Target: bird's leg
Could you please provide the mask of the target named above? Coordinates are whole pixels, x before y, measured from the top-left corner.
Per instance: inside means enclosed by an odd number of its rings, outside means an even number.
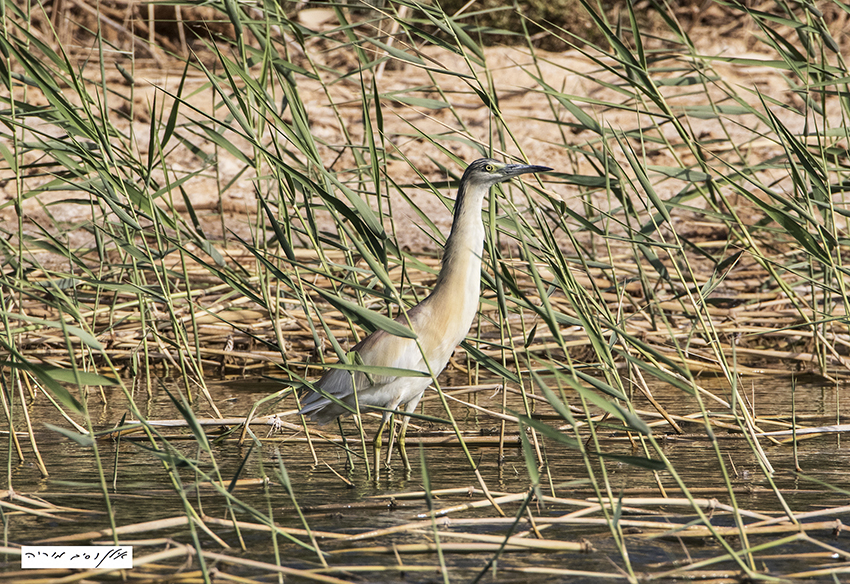
[[[405,471],[409,474],[412,470],[406,451],[405,440],[406,433],[410,419],[409,415],[405,415],[398,436],[398,443],[399,453],[404,465]],[[406,414],[412,413],[416,408],[422,396],[422,392],[419,395],[406,404],[405,409]],[[388,456],[388,465],[391,455],[391,447]]]
[[[388,443],[388,452],[386,462],[387,467],[389,468],[391,464],[393,449],[395,442],[395,416],[393,413],[390,418],[390,425],[389,423],[390,433]],[[406,420],[406,416],[404,419]]]
[[[399,448],[402,459],[405,463],[405,469],[410,470],[403,444],[404,436],[409,420],[409,416],[404,416],[402,422],[401,428],[399,431]],[[393,449],[395,442],[395,429],[394,424],[390,426],[393,431],[391,433],[388,447],[387,466],[390,466],[392,457]]]
[[[385,413],[383,417],[373,443],[374,457],[374,465],[376,477],[378,477],[380,468],[380,457],[382,446],[382,435],[390,417],[389,413]]]
[[[406,430],[409,419],[409,416],[404,416],[402,422],[401,428],[399,431],[399,448],[402,459],[405,463],[405,469],[409,471],[409,466],[403,444],[404,436],[403,434]],[[393,448],[395,441],[395,425],[391,425],[392,432],[391,432],[388,446],[387,465],[389,467],[391,463]],[[394,415],[393,420],[394,422]]]
[[[410,473],[412,470],[406,451],[405,442],[405,437],[410,417],[405,416],[401,427],[399,431],[398,443],[399,453],[404,465],[406,473]]]
[[[351,450],[348,446],[342,424],[342,420],[339,416],[336,421],[337,421],[339,431],[342,443],[345,449],[347,456],[346,470],[351,471],[354,469],[354,461],[352,455]]]

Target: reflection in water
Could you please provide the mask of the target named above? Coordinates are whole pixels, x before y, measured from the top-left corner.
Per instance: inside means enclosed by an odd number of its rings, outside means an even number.
[[[117,526],[185,515],[184,502],[175,493],[172,478],[180,477],[188,504],[207,516],[258,522],[247,507],[272,516],[279,525],[301,529],[303,524],[277,470],[282,463],[292,484],[294,497],[312,530],[351,534],[406,524],[428,510],[424,497],[406,499],[390,495],[423,490],[423,477],[419,459],[421,451],[434,492],[435,509],[486,500],[458,446],[417,446],[417,439],[432,438],[447,429],[419,420],[411,430],[408,445],[415,471],[408,477],[397,460],[374,481],[366,476],[361,446],[352,446],[353,469],[343,448],[315,438],[313,445],[317,462],[302,433],[289,430],[268,439],[262,426],[253,427],[263,443],[252,450],[232,437],[213,442],[213,459],[201,448],[187,428],[158,428],[170,440],[158,443],[159,453],[139,434],[99,442],[99,450]],[[36,438],[51,476],[44,480],[30,462],[12,468],[10,486],[18,493],[41,496],[50,503],[91,511],[66,514],[72,521],[35,519],[30,515],[7,516],[7,542],[29,543],[45,537],[80,533],[107,528],[101,482],[91,450],[42,427]],[[669,387],[652,387],[653,397],[684,427],[685,435],[671,435],[669,426],[658,424],[653,433],[694,496],[729,502],[718,458],[698,416],[691,423],[682,417],[698,413],[695,398]],[[729,429],[715,427],[715,434],[739,507],[766,512],[782,511],[776,495],[732,417],[725,417]],[[563,552],[512,554],[500,560],[502,567],[569,565],[574,569],[611,571],[611,563],[621,563],[605,525],[552,525],[544,537],[574,542],[586,537],[598,552],[588,555]],[[538,436],[545,463],[540,469],[542,495],[564,499],[596,499],[587,482],[588,471],[578,451]],[[843,496],[794,474],[794,449],[761,441],[775,472],[772,478],[788,506],[797,513],[841,504]],[[516,441],[506,447],[501,464],[496,443],[483,444],[470,442],[478,469],[493,495],[526,493],[531,483],[525,458]],[[804,474],[846,489],[847,455],[835,434],[800,441],[797,458]],[[662,484],[667,497],[681,496],[672,477],[613,460],[605,462],[605,474],[613,496],[660,497]],[[794,398],[797,416],[809,426],[837,423],[839,412],[850,405],[840,387],[797,382]],[[772,413],[759,421],[761,431],[781,430],[791,415],[791,393],[787,380],[748,381],[743,389],[757,416]],[[224,416],[243,417],[254,402],[278,389],[268,382],[214,384],[210,390]],[[683,559],[682,546],[634,537],[628,540],[631,560],[637,565]],[[598,425],[602,453],[644,457],[637,435],[629,435],[610,422]],[[103,404],[97,394],[88,406],[94,420],[102,428],[112,428],[128,410],[124,395],[112,390]],[[500,421],[458,404],[455,415],[471,437],[498,436]],[[494,522],[462,530],[504,536],[509,526],[496,524],[493,508],[483,507],[452,513],[449,522],[475,518]],[[138,405],[151,420],[179,419],[178,412],[165,392],[157,391],[151,399],[139,398]],[[269,533],[248,530],[242,533],[250,557],[269,561],[271,551]],[[468,576],[493,556],[482,553],[448,555],[449,566]],[[269,486],[252,480],[234,488],[239,505],[212,489],[203,475],[223,480],[270,478]],[[531,507],[539,521],[577,511],[574,505],[550,501],[534,501]],[[46,400],[39,400],[28,410],[33,419],[68,428]],[[315,566],[316,555],[296,545],[285,544],[288,565]],[[391,554],[348,558],[334,555],[334,562],[394,566],[398,560]],[[433,537],[409,528],[377,543],[420,543]],[[637,392],[632,401],[646,423],[661,420],[645,397]],[[535,416],[556,429],[564,424],[545,403],[535,402]],[[490,391],[475,395],[479,406],[500,411],[502,397]],[[139,538],[170,536],[188,542],[186,527],[140,534]],[[387,580],[428,581],[433,574],[391,572]],[[722,399],[730,399],[720,380],[707,379],[702,385]],[[163,459],[172,467],[179,457],[195,462],[198,472],[190,465],[178,465],[172,474],[165,470]],[[222,528],[215,532],[231,545],[239,545],[234,531]],[[717,555],[716,548],[687,548],[692,557]],[[426,414],[441,418],[439,400],[426,401]],[[521,398],[508,395],[508,410],[523,411]],[[434,564],[431,554],[404,559],[410,563]],[[517,514],[520,499],[503,505],[507,517]],[[260,415],[292,409],[292,403],[282,402]],[[597,481],[602,479],[600,459],[590,459]],[[350,418],[344,421],[347,436],[358,435]],[[709,410],[727,413],[713,400],[705,398]],[[346,549],[343,545],[322,541],[323,549]],[[198,417],[208,417],[208,408],[196,403]],[[510,422],[506,430],[515,436],[517,428]],[[327,435],[336,436],[334,428],[321,428]],[[683,507],[674,512],[694,515]]]

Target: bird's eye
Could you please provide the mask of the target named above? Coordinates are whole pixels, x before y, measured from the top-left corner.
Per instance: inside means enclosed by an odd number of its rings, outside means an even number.
[[[495,170],[495,169],[494,165],[490,164],[488,164],[485,166],[485,170],[488,172],[494,172]]]

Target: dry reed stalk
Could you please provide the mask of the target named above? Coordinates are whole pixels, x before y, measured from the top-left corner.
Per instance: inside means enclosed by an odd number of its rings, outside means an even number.
[[[436,489],[429,491],[413,491],[390,493],[383,495],[367,495],[365,499],[376,498],[384,498],[388,497],[399,500],[412,499],[424,499],[429,496],[438,498],[450,495],[466,495],[470,497],[476,494],[484,494],[477,487],[471,486],[466,487],[461,487],[440,489]],[[510,493],[503,493],[491,491],[491,495],[498,496],[508,495]]]
[[[496,393],[502,390],[504,386],[500,383],[490,384],[481,384],[462,386],[441,386],[441,391],[447,396],[455,396],[485,392],[492,392]],[[420,402],[436,401],[439,400],[439,396],[435,394],[423,396]]]
[[[267,525],[247,522],[243,521],[235,521],[207,516],[202,516],[203,522],[211,525],[215,525],[232,528],[235,526],[241,529],[264,532],[270,532],[274,529]],[[350,536],[333,532],[329,532],[312,530],[308,531],[303,529],[279,526],[275,526],[274,530],[296,536],[307,537],[311,534],[317,538],[347,540]]]
[[[460,442],[454,433],[448,433],[443,436],[407,436],[406,441],[407,445],[420,445],[428,447],[460,447]],[[463,442],[469,446],[494,446],[499,444],[499,436],[468,435],[463,437]],[[347,437],[343,439],[338,436],[332,436],[326,435],[322,441],[333,444],[343,444],[359,446],[361,443],[359,437]],[[272,437],[264,438],[264,442],[283,442],[308,443],[308,437]],[[522,443],[520,438],[518,434],[505,436],[504,443],[513,446],[518,446]],[[169,436],[166,438],[179,440],[184,438],[179,436]],[[382,444],[389,444],[387,437],[382,437]],[[311,433],[315,433],[315,429],[311,429]],[[226,440],[235,440],[235,438],[229,438]]]
[[[485,508],[495,504],[496,505],[520,501],[529,495],[526,493],[519,493],[517,494],[510,494],[497,497],[493,499],[480,500],[474,502],[436,509],[431,512],[424,514],[418,514],[416,518],[436,517],[443,516],[452,513],[474,509]]]
[[[437,490],[427,493],[424,491],[418,491],[402,493],[392,493],[387,495],[367,497],[368,498],[382,499],[389,497],[395,500],[418,499],[424,499],[429,496],[438,498],[451,495],[466,495],[468,498],[476,495],[483,495],[483,492],[478,488],[470,486],[471,487],[443,489]],[[549,503],[561,505],[577,506],[594,510],[600,510],[600,504],[582,499],[571,499],[544,495],[540,495],[539,500],[544,503]],[[521,498],[527,496],[527,493],[503,493],[491,491],[491,495],[498,497]]]
[[[482,543],[500,544],[506,541],[506,545],[522,547],[535,551],[571,551],[587,553],[594,551],[589,543],[568,542],[559,540],[535,539],[513,536],[506,538],[504,536],[467,533],[452,531],[438,531],[437,533],[441,539],[441,545],[445,545],[443,538],[449,539],[453,538],[471,540]],[[433,530],[414,529],[410,533],[428,536],[434,534]]]
[[[111,528],[102,530],[79,533],[38,540],[33,543],[39,545],[57,543],[64,543],[76,541],[82,541],[104,537],[110,537],[114,535],[122,535],[169,529],[187,526],[190,518],[184,516],[173,517],[155,520],[129,525],[119,527],[114,532]]]
[[[321,582],[327,584],[352,584],[351,581],[340,579],[322,574],[315,570],[300,570],[259,561],[207,551],[202,551],[204,558],[224,563],[266,571],[270,574],[282,574],[305,579],[310,581]]]
[[[793,518],[797,522],[827,515],[840,516],[850,512],[850,505],[831,508],[821,509],[814,511],[802,513],[794,513]],[[782,515],[775,518],[765,518],[762,522],[750,524],[749,527],[759,527],[771,525],[777,523],[783,522],[788,520],[788,516]]]
[[[0,492],[0,501],[6,500],[22,502],[44,510],[48,510],[53,513],[84,513],[97,515],[105,513],[102,511],[67,507],[63,506],[58,506],[40,499],[36,499],[19,494],[13,491],[5,490]]]
[[[523,574],[545,575],[552,576],[584,578],[601,581],[606,580],[629,580],[629,575],[621,573],[611,573],[595,572],[562,568],[538,567],[512,567],[511,571]]]
[[[739,535],[741,529],[748,535],[761,535],[791,533],[796,533],[819,530],[835,533],[841,530],[843,526],[840,520],[808,523],[790,523],[758,527],[752,527],[746,524],[741,527],[713,527],[714,532],[723,537]],[[713,537],[712,531],[703,526],[684,526],[676,530],[674,536],[684,538],[698,538]]]
[[[402,524],[387,528],[378,529],[358,534],[348,536],[345,541],[359,541],[369,539],[374,539],[399,533],[406,533],[421,528],[428,528],[432,526],[432,521],[430,519],[420,521]]]
[[[481,543],[470,544],[464,543],[426,543],[424,544],[399,544],[391,546],[377,546],[328,551],[327,553],[335,555],[346,554],[366,554],[370,553],[377,554],[411,554],[432,553],[440,551],[447,553],[492,553],[500,551],[509,552],[532,552],[528,547],[516,545],[508,545]],[[584,551],[590,551],[589,543],[587,544]]]
[[[0,500],[0,507],[5,508],[7,513],[11,513],[18,512],[23,514],[41,517],[61,522],[73,522],[74,520],[66,517],[62,517],[55,515],[51,512],[34,509],[26,507],[5,501]]]
[[[468,408],[484,414],[489,417],[517,424],[519,423],[519,419],[515,416],[499,413],[494,411],[459,399],[450,395],[446,395],[446,398],[450,401],[457,403]]]
[[[691,500],[685,498],[631,497],[625,497],[613,503],[616,505],[622,504],[637,507],[651,506],[672,507],[692,507],[694,504],[708,511],[712,512],[716,510],[730,512],[734,511],[734,508],[720,502],[716,499],[709,499],[695,498]],[[739,508],[738,511],[742,516],[749,517],[761,520],[772,520],[774,519],[761,513],[744,510]],[[603,503],[610,506],[613,504],[608,500],[603,498]],[[784,515],[780,520],[787,519]]]
[[[606,519],[602,517],[585,517],[589,513],[599,512],[599,505],[594,508],[587,507],[561,516],[541,517],[535,518],[541,531],[550,526],[572,526],[579,527],[598,526],[602,527],[606,526]],[[444,517],[436,522],[442,527],[488,526],[501,528],[515,524],[531,527],[531,522],[526,518],[522,518],[518,521],[514,518],[493,517],[483,518]],[[672,521],[675,517],[664,516],[664,519],[652,520],[630,519],[621,519],[623,526],[646,531],[651,529],[656,537],[660,532],[675,531],[685,528],[692,517],[684,516],[681,523]],[[430,520],[419,521],[349,536],[345,541],[357,541],[367,539],[372,539],[420,529],[431,525]],[[637,508],[628,508],[629,513],[650,512]],[[835,521],[812,525],[835,525]],[[758,516],[758,514],[751,512],[752,516]],[[691,525],[688,529],[695,527]]]
[[[681,434],[683,431],[667,411],[654,397],[639,368],[634,368],[634,373],[638,380],[637,386],[639,390],[652,405],[656,410],[668,423],[677,433]]]
[[[850,567],[841,566],[830,568],[824,568],[799,572],[795,572],[788,574],[783,574],[783,577],[793,581],[794,580],[807,580],[815,578],[826,577],[832,576],[834,578],[842,574],[846,574],[850,573]]]

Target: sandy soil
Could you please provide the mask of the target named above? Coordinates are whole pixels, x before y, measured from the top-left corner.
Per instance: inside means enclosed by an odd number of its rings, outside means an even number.
[[[510,129],[504,149],[495,147],[496,158],[518,157],[569,174],[599,174],[582,154],[599,137],[589,131],[574,131],[575,118],[542,92],[536,76],[557,90],[576,97],[584,112],[604,127],[627,130],[649,126],[651,118],[632,109],[606,109],[592,102],[623,103],[624,98],[604,84],[619,81],[599,67],[612,59],[597,54],[598,63],[575,50],[538,53],[536,63],[526,48],[494,47],[485,52],[506,127]],[[386,146],[391,158],[384,171],[400,184],[419,183],[412,166],[433,182],[447,179],[438,162],[458,175],[464,170],[442,151],[418,137],[415,132],[442,135],[439,144],[462,160],[471,161],[480,155],[470,144],[500,144],[492,114],[466,80],[397,61],[382,71],[377,83],[380,93],[419,98],[443,99],[436,91],[415,91],[419,87],[431,88],[436,81],[455,108],[430,108],[389,100],[382,101]],[[188,124],[177,131],[208,155],[216,154],[217,164],[210,163],[183,146],[171,144],[165,159],[173,179],[198,171],[184,186],[210,237],[224,237],[223,228],[248,236],[257,207],[254,176],[240,161],[188,131]],[[350,149],[339,148],[348,142],[342,125],[353,143],[362,144],[364,129],[360,99],[360,79],[355,75],[329,86],[329,96],[318,81],[298,77],[298,87],[321,158],[328,169],[343,170],[356,166]],[[756,103],[755,91],[780,102],[801,106],[801,100],[774,68],[750,63],[734,65],[717,60],[709,61],[720,78],[707,92],[689,87],[667,87],[664,92],[673,109],[706,104],[706,94],[719,101],[725,98],[724,84]],[[171,68],[147,68],[139,61],[131,108],[113,95],[113,104],[132,116],[133,125],[116,116],[112,123],[128,136],[126,143],[143,159],[147,156],[150,120],[161,123],[171,106],[167,93],[176,91],[182,69],[176,61]],[[719,161],[729,154],[729,142],[745,146],[751,165],[782,154],[780,146],[755,136],[765,126],[753,117],[737,116],[721,124],[715,119],[685,118],[685,122],[704,145],[709,157]],[[724,30],[711,20],[723,16],[713,4],[702,16],[702,28],[691,30],[698,54],[764,60],[777,58],[756,38],[760,33],[742,19],[726,23]],[[24,205],[26,231],[37,233],[34,225],[50,226],[52,221],[68,227],[90,220],[90,210],[85,206],[61,202],[80,193],[55,192],[28,199]],[[431,235],[400,195],[390,192],[399,246],[416,251],[436,250]],[[210,116],[222,119],[226,111],[211,107],[217,100],[202,74],[195,72],[187,80],[180,124]],[[677,149],[677,161],[669,148],[633,140],[632,145],[649,165],[680,167],[694,163],[691,153]],[[450,225],[450,212],[430,190],[408,186],[405,191],[446,235]],[[428,47],[420,54],[436,68],[469,73],[469,63],[456,54]],[[352,52],[338,49],[327,51],[317,43],[311,58],[340,70],[354,70],[357,64]],[[549,179],[546,184],[548,192],[579,213],[586,210],[578,189],[564,181]],[[774,111],[795,133],[804,130],[805,118],[775,106]],[[685,185],[681,181],[653,179],[660,196],[669,198]],[[759,178],[778,189],[787,188],[782,172],[764,171]],[[109,83],[118,94],[129,95],[131,88],[120,75],[110,74]],[[0,195],[6,202],[15,198],[15,181],[3,180]],[[75,245],[89,245],[92,235],[75,230]],[[662,126],[664,136],[675,144],[681,143],[670,124]],[[49,177],[33,176],[24,180],[24,189],[31,189]],[[3,221],[16,221],[13,207],[5,206],[0,213]],[[251,152],[248,144],[233,133],[227,135],[244,152]],[[647,50],[661,49],[667,43],[647,39]],[[591,203],[602,210],[612,203],[596,197]],[[307,14],[314,26],[329,26],[314,14]],[[684,75],[682,71],[659,74],[659,78]],[[687,66],[682,59],[661,64]],[[306,59],[296,54],[293,60],[306,65]],[[331,228],[330,218],[325,215],[323,228]],[[184,207],[176,193],[173,204]],[[714,139],[723,145],[713,152]],[[692,221],[692,216],[682,215],[680,221]],[[57,135],[56,128],[40,128]],[[323,72],[328,83],[334,76]],[[165,182],[161,170],[156,179]],[[261,181],[260,190],[270,188]],[[366,197],[375,208],[374,197]],[[761,215],[753,209],[753,220]],[[38,95],[29,96],[37,104]]]

